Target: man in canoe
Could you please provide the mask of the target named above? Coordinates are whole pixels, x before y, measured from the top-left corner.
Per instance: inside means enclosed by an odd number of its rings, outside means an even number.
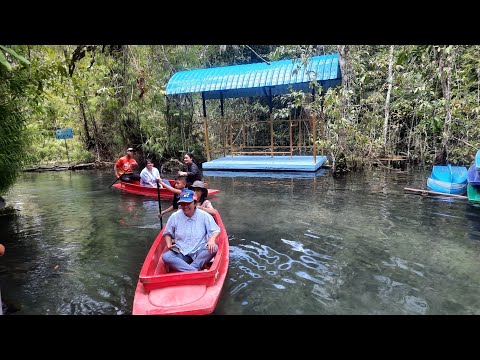
[[[134,168],[138,169],[138,164],[133,157],[134,149],[130,147],[127,150],[127,154],[119,159],[114,166],[115,175],[122,181],[127,182],[131,182],[134,180],[140,181],[140,175],[132,173]]]
[[[172,214],[167,222],[163,237],[169,250],[162,255],[163,260],[170,270],[182,272],[189,271],[197,271],[202,269],[216,254],[218,247],[215,242],[221,230],[212,216],[206,212],[200,209],[196,209],[194,199],[194,191],[185,189],[181,192],[178,204],[182,211],[178,211]]]

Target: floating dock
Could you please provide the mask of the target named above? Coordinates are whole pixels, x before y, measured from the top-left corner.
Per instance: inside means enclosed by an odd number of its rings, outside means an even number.
[[[227,156],[203,163],[201,168],[205,171],[216,170],[236,170],[259,171],[292,171],[315,172],[326,162],[327,158],[326,156],[316,156],[314,162],[314,156],[272,156],[264,155],[262,156]]]
[[[203,173],[204,176],[215,177],[244,177],[265,178],[288,179],[292,178],[297,179],[302,179],[319,177],[327,175],[327,170],[322,168],[315,172],[285,171],[246,171],[236,170],[226,171],[204,170]]]

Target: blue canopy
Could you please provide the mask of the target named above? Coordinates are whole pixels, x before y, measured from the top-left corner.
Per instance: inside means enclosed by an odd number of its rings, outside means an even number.
[[[181,71],[174,74],[167,84],[166,93],[168,95],[203,92],[206,99],[213,99],[241,97],[260,96],[274,95],[290,93],[290,88],[297,90],[310,91],[309,86],[310,81],[314,80],[318,81],[324,90],[341,84],[341,75],[338,54],[330,54],[309,58],[306,67],[300,59],[273,61],[268,64],[264,62],[260,63],[238,65],[201,69]]]

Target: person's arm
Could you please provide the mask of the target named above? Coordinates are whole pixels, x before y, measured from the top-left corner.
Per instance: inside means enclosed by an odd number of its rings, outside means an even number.
[[[117,178],[119,178],[120,175],[118,173],[118,168],[116,162],[114,166],[114,171]]]
[[[210,214],[213,216],[217,214],[218,211],[215,209],[209,200],[205,200],[203,204],[201,205],[197,205],[197,208],[201,209]]]
[[[153,176],[155,180],[152,180],[150,183],[151,186],[153,187],[157,187],[157,182],[159,188],[162,189],[164,188],[163,184],[161,181],[158,169],[154,167],[153,166],[152,172],[152,176]]]
[[[219,233],[220,232],[216,232],[208,239],[207,246],[210,252],[211,253],[215,251],[216,247],[216,238],[218,237]]]
[[[194,162],[193,161],[191,165],[191,169],[190,173],[189,171],[186,172],[187,176],[195,176],[196,179],[200,172],[198,165]]]
[[[220,228],[212,216],[206,216],[204,219],[205,223],[205,227],[207,232],[207,237],[210,233],[212,235],[208,238],[207,245],[208,248],[211,253],[215,251],[216,247],[216,240],[220,232]]]
[[[154,167],[153,169],[153,173],[156,180],[156,181],[160,182],[162,179],[160,178],[160,174],[157,168]]]
[[[176,219],[174,219],[174,216],[168,219],[163,235],[164,240],[165,238],[167,248],[170,250],[174,245],[174,241],[176,230],[175,232],[176,226]]]
[[[173,205],[171,206],[165,210],[164,210],[160,213],[158,215],[159,219],[160,218],[164,215],[174,210]]]
[[[166,185],[168,184],[164,183],[162,185],[171,192],[175,194],[180,194],[181,192],[181,190],[179,189],[177,189],[171,186],[172,185]],[[159,180],[162,181],[162,179]]]
[[[168,235],[164,235],[164,240],[165,238],[167,248],[170,249],[174,246],[173,243],[172,238],[170,234],[166,234]]]
[[[150,184],[150,181],[148,179],[148,175],[146,170],[144,168],[140,173],[140,185],[144,186],[148,186],[145,184]]]
[[[154,180],[156,181],[151,181],[147,182],[149,183],[151,187],[155,187],[156,189],[157,185],[157,181],[159,180]],[[158,183],[158,187],[161,189],[163,189],[163,184],[159,182]]]

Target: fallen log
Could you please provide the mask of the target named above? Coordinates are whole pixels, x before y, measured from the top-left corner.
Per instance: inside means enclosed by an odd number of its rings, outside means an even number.
[[[436,196],[442,196],[459,198],[464,199],[468,199],[468,197],[466,196],[454,194],[450,194],[432,191],[429,190],[417,189],[405,187],[403,191],[407,191],[417,193],[423,196],[433,195]]]
[[[91,169],[95,168],[97,164],[93,163],[83,163],[85,164],[67,165],[63,165],[45,166],[41,166],[33,168],[29,168],[23,170],[26,172],[33,172],[54,171],[75,170]]]
[[[28,168],[23,169],[24,172],[33,172],[54,171],[75,170],[92,169],[111,168],[114,164],[113,162],[97,161],[93,163],[76,164],[72,165],[62,165],[40,166]]]

